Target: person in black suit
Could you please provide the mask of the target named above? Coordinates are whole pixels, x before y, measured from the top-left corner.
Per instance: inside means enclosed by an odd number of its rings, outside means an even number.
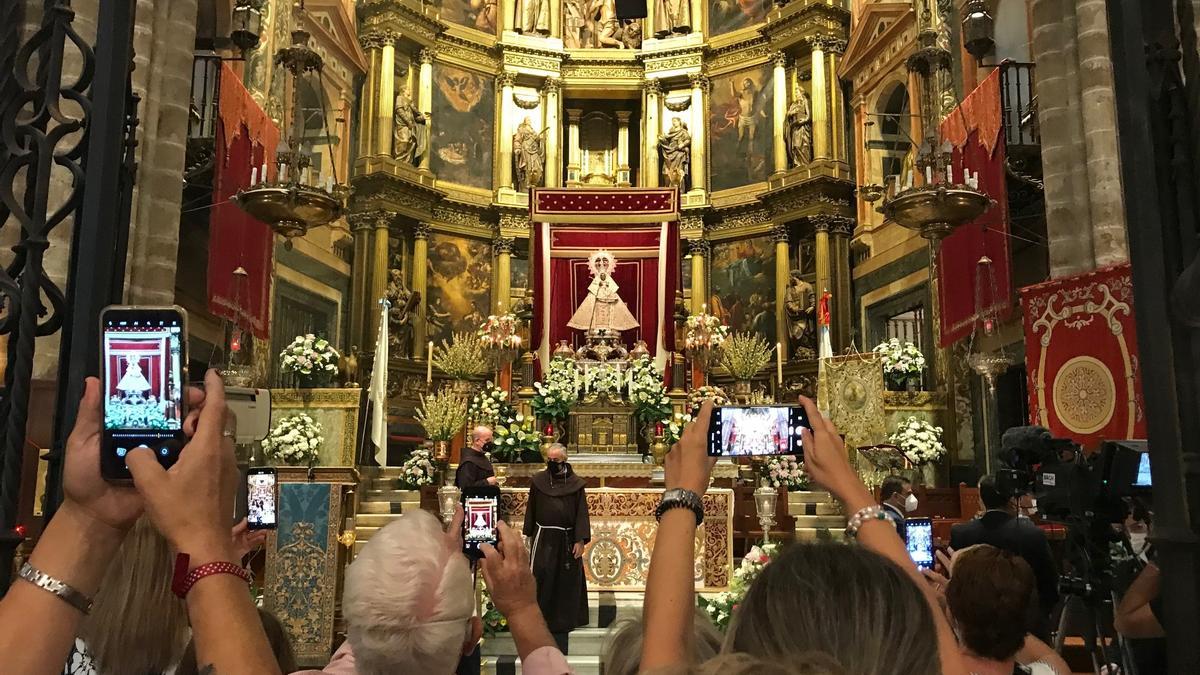
[[[898,534],[902,540],[907,541],[906,534],[906,514],[916,510],[918,505],[917,498],[913,493],[912,484],[909,479],[899,475],[890,475],[881,484],[880,493],[881,504],[884,514],[895,526]]]
[[[1004,495],[997,489],[995,475],[986,475],[979,482],[980,499],[985,509],[984,513],[970,521],[954,525],[951,529],[950,547],[956,551],[978,544],[987,544],[1022,557],[1032,568],[1036,580],[1039,612],[1033,633],[1043,639],[1048,636],[1050,615],[1058,601],[1058,574],[1045,533],[1029,519],[1018,517],[1018,495]]]

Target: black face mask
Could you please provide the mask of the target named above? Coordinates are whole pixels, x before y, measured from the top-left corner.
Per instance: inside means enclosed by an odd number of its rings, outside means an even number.
[[[492,452],[495,446],[493,442],[489,441],[484,444],[480,450],[480,452],[484,453],[488,453]]]
[[[571,471],[570,463],[562,462],[555,462],[551,460],[547,460],[547,467],[551,474],[557,477],[564,477],[569,475]]]

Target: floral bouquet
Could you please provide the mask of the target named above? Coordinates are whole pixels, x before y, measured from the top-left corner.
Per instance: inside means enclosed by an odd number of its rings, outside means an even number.
[[[532,421],[520,413],[512,417],[501,421],[494,427],[495,441],[495,447],[492,452],[495,459],[504,462],[522,461],[522,456],[529,451],[540,453],[541,443],[541,437],[532,425]]]
[[[717,348],[729,337],[729,327],[722,322],[717,316],[706,313],[693,314],[687,318],[685,336],[685,346],[687,350]]]
[[[466,397],[447,388],[429,395],[421,395],[421,405],[416,412],[416,419],[423,427],[429,440],[435,441],[449,441],[464,428],[467,418],[467,402]]]
[[[319,447],[324,442],[322,426],[305,413],[298,413],[281,419],[270,431],[266,438],[260,442],[268,458],[290,465],[311,465],[317,460]]]
[[[729,591],[717,594],[713,597],[698,596],[698,605],[709,617],[717,628],[723,631],[727,629],[734,613],[744,598],[752,582],[772,560],[778,557],[781,548],[779,544],[767,543],[760,546],[756,545],[744,556],[739,567],[735,570]]]
[[[773,351],[773,347],[761,336],[749,332],[743,333],[738,332],[733,334],[723,341],[720,357],[721,363],[736,380],[750,380],[770,363]]]
[[[340,355],[327,340],[310,333],[295,338],[279,355],[281,372],[293,373],[303,378],[322,377],[333,377],[337,375]]]
[[[672,417],[672,409],[662,374],[649,357],[644,356],[631,364],[626,376],[631,401],[634,406],[634,417],[642,424],[651,427]]]
[[[416,489],[426,485],[433,485],[436,481],[437,465],[430,450],[426,448],[418,448],[413,451],[408,459],[402,464],[399,479],[402,486],[411,489]]]
[[[687,411],[691,417],[698,414],[704,401],[708,399],[712,399],[715,406],[720,406],[727,405],[731,402],[725,392],[719,387],[711,385],[706,385],[689,391],[687,401]]]
[[[943,429],[915,416],[909,416],[906,421],[901,422],[896,431],[889,438],[890,442],[898,446],[907,457],[918,465],[930,464],[940,459],[947,451],[941,440]]]
[[[534,384],[535,395],[531,403],[532,410],[537,417],[551,422],[565,420],[576,403],[580,386],[580,376],[574,360],[562,357],[555,357],[551,361],[541,381]]]
[[[519,348],[521,344],[521,338],[518,332],[520,327],[520,321],[512,312],[499,315],[490,315],[477,331],[477,336],[482,347],[487,350],[514,350]]]
[[[759,467],[760,478],[766,481],[767,485],[777,488],[782,487],[789,491],[805,490],[808,486],[809,480],[803,464],[790,455],[769,456]]]
[[[508,400],[508,392],[501,389],[489,380],[481,392],[477,393],[471,400],[468,409],[468,419],[474,423],[494,426],[501,420],[511,418],[514,413],[513,409]]]
[[[684,427],[693,420],[692,415],[685,413],[676,413],[664,424],[664,442],[669,446],[677,442],[681,437]]]
[[[622,385],[622,377],[620,371],[614,366],[607,364],[602,364],[586,371],[584,378],[584,391],[592,395],[597,396],[603,395],[612,398],[619,398]]]
[[[443,340],[441,346],[434,350],[433,365],[455,380],[465,380],[487,373],[489,368],[480,341],[474,338],[467,332],[456,332],[449,343]]]
[[[902,342],[896,338],[892,338],[874,347],[873,352],[880,355],[884,371],[885,378],[894,390],[902,390],[908,382],[918,380],[926,367],[926,359],[919,349],[911,342]]]

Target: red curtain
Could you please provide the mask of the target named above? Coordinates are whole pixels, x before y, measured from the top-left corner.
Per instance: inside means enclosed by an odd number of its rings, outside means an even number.
[[[215,154],[213,205],[211,216],[207,278],[209,309],[215,316],[233,321],[260,339],[268,339],[271,281],[274,235],[267,225],[251,217],[230,199],[240,190],[249,187],[254,169],[261,175],[265,164],[268,175],[275,176],[274,156],[279,137],[278,129],[253,99],[228,64],[222,64],[220,85],[219,116]],[[248,275],[240,279],[233,273],[239,267],[244,268]]]

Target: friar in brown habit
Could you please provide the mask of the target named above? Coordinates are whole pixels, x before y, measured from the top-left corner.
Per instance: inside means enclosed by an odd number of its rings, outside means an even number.
[[[478,426],[472,432],[470,446],[462,449],[460,463],[456,471],[455,484],[459,489],[481,487],[497,484],[494,469],[488,454],[493,446],[492,439],[494,434],[488,426]]]
[[[547,469],[536,474],[532,479],[525,519],[524,535],[531,538],[531,567],[537,583],[538,603],[552,633],[564,633],[589,623],[587,592],[582,559],[585,546],[591,539],[591,531],[583,479],[575,475],[567,459],[565,447],[555,443],[548,451]]]

